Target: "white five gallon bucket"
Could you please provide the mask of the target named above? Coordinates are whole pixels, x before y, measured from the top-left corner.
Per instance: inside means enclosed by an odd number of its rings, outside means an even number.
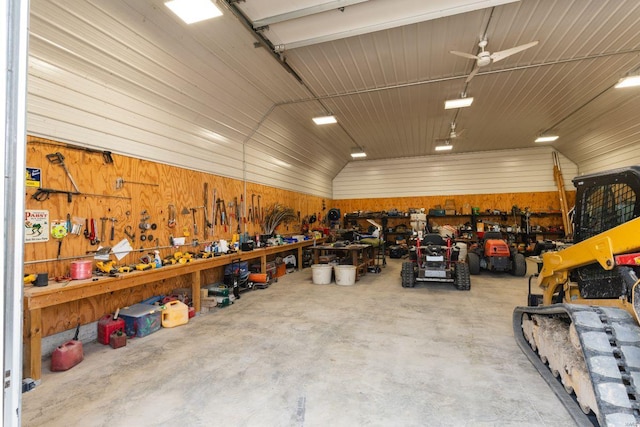
[[[333,268],[335,268],[335,272],[336,284],[344,286],[354,285],[356,280],[356,267],[351,265],[337,265]]]
[[[324,285],[331,283],[333,269],[332,265],[326,264],[311,264],[312,272],[312,280],[314,284]]]

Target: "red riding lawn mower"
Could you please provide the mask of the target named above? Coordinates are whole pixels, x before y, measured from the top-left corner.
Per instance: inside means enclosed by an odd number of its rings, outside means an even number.
[[[482,239],[478,243],[471,246],[467,254],[467,262],[470,274],[475,275],[479,274],[481,269],[499,272],[509,272],[513,275],[523,277],[526,273],[526,263],[524,255],[519,253],[504,240],[500,232],[485,232]]]
[[[422,239],[418,237],[416,247],[410,253],[411,261],[403,262],[401,273],[402,287],[413,288],[417,282],[438,282],[451,283],[459,290],[470,290],[470,278],[467,264],[458,260],[459,249],[453,246],[450,239],[445,240],[438,234],[428,233]]]

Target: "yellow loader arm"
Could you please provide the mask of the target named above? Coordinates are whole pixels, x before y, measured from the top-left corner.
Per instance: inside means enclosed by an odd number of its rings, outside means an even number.
[[[615,266],[615,260],[613,256],[640,250],[640,217],[639,217],[557,252],[547,252],[542,255],[543,265],[538,277],[538,284],[543,290],[543,305],[552,305],[552,297],[568,280],[569,273],[573,269],[597,262],[606,270],[612,270]]]

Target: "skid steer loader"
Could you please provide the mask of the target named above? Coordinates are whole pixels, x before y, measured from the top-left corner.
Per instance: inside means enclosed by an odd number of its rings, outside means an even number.
[[[514,335],[518,344],[547,382],[579,425],[623,426],[640,425],[640,330],[638,319],[640,308],[639,280],[640,270],[640,165],[575,178],[573,182],[577,190],[574,220],[574,244],[557,252],[547,252],[542,255],[543,265],[539,274],[530,278],[528,306],[516,307],[513,316]],[[540,289],[540,294],[531,292],[531,282],[535,278]]]

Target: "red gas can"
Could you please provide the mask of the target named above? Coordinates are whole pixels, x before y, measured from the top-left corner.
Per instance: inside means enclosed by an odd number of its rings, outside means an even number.
[[[65,371],[80,363],[83,359],[83,347],[81,341],[71,340],[56,348],[52,354],[50,371]]]
[[[125,326],[125,321],[121,318],[116,318],[114,321],[114,315],[109,314],[100,318],[98,322],[98,342],[106,345],[110,345],[110,338],[111,334],[119,330],[124,332]]]

